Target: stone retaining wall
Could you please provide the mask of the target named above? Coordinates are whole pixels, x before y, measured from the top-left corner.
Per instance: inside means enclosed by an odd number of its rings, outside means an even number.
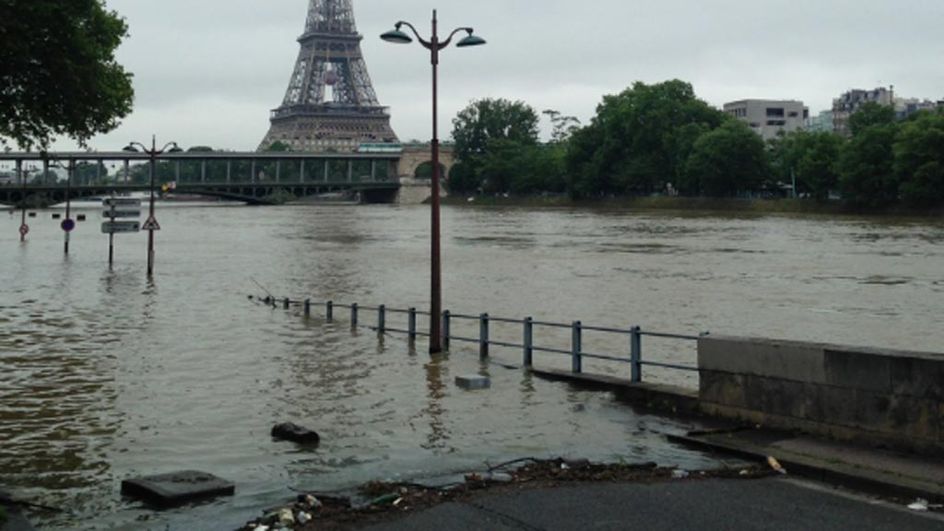
[[[717,336],[706,336],[698,341],[698,359],[700,374],[700,410],[709,414],[782,429],[799,430],[836,438],[890,446],[914,451],[944,453],[944,354],[900,351],[811,343]]]

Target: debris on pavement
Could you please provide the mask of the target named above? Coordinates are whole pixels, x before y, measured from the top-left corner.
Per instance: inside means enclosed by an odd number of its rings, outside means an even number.
[[[299,495],[294,504],[266,511],[263,517],[247,523],[240,531],[289,530],[338,530],[380,521],[388,521],[408,513],[426,509],[446,502],[461,501],[483,490],[503,492],[544,488],[577,483],[608,482],[632,482],[695,481],[720,478],[750,480],[770,477],[777,473],[766,466],[749,465],[741,467],[699,471],[680,470],[676,467],[661,467],[654,463],[624,464],[599,464],[584,460],[561,459],[545,460],[527,458],[513,461],[462,475],[457,483],[433,487],[422,483],[373,481],[345,494],[304,493]]]

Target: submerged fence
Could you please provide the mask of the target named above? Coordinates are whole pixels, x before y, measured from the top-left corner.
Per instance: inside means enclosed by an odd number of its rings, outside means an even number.
[[[533,368],[535,352],[569,356],[571,372],[578,374],[583,372],[585,359],[622,363],[630,365],[630,382],[637,383],[643,382],[643,368],[647,366],[680,371],[697,372],[697,367],[643,358],[643,337],[673,340],[694,344],[702,335],[687,335],[649,331],[637,326],[626,328],[591,326],[575,321],[569,324],[535,320],[531,317],[520,319],[491,316],[487,313],[478,315],[455,314],[445,310],[442,314],[443,349],[448,351],[453,342],[477,345],[481,359],[489,359],[491,347],[521,350],[523,366]],[[286,309],[301,307],[304,315],[309,318],[317,308],[323,309],[325,322],[334,322],[338,310],[347,313],[352,329],[366,327],[380,334],[395,333],[406,335],[412,344],[419,337],[430,336],[418,328],[418,317],[430,319],[430,313],[412,308],[403,309],[385,306],[362,306],[358,304],[339,304],[332,301],[316,302],[309,299],[297,300],[269,297],[260,299],[265,304]],[[588,351],[584,345],[584,335],[587,331],[621,337],[625,348],[622,356]],[[568,348],[557,348],[536,342],[537,332],[548,329],[570,335]],[[504,341],[491,338],[494,325],[519,326],[521,342]],[[462,323],[478,324],[478,338],[453,334],[454,326]],[[405,329],[388,325],[388,316],[406,316]],[[361,324],[362,319],[375,324]]]

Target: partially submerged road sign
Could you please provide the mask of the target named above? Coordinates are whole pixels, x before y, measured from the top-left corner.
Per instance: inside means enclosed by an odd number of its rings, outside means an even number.
[[[128,233],[138,233],[141,229],[141,225],[139,221],[110,221],[102,223],[102,232],[105,234]]]
[[[68,233],[74,230],[76,225],[75,221],[70,218],[68,218],[62,221],[61,226],[62,230]]]
[[[124,210],[112,208],[113,209],[107,209],[102,212],[103,218],[138,218],[142,215],[140,210]]]
[[[24,223],[20,226],[19,231],[22,236],[26,236],[29,233],[30,229],[28,225]]]
[[[141,207],[141,200],[136,198],[113,197],[103,199],[103,206],[108,207]]]
[[[142,227],[141,226],[142,230],[153,231],[160,231],[161,228],[156,219],[152,216],[147,219]]]

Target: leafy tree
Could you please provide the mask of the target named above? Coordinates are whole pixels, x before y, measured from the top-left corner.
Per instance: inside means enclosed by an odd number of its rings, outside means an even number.
[[[896,124],[892,123],[883,124],[879,123],[859,130],[843,150],[840,160],[840,185],[844,198],[851,203],[862,206],[883,206],[898,200],[898,182],[893,167],[894,156],[893,147],[898,130]]]
[[[940,112],[933,113],[925,112],[918,115],[903,125],[894,145],[894,171],[900,184],[900,194],[902,199],[911,203],[927,205],[944,203],[944,113]]]
[[[771,173],[763,140],[741,121],[729,120],[720,127],[701,136],[696,141],[685,167],[686,180],[690,183],[696,183],[700,194],[716,197],[727,197],[736,196],[740,192],[754,189]]]
[[[481,184],[474,168],[471,164],[460,161],[453,165],[445,185],[451,193],[462,194],[473,193],[477,192]]]
[[[565,188],[562,151],[553,145],[540,145],[522,144],[508,139],[497,139],[490,142],[484,154],[478,158],[476,170],[477,180],[486,193],[534,194],[544,192],[563,192]]]
[[[882,105],[875,102],[870,102],[865,104],[858,110],[849,117],[849,127],[853,136],[857,136],[872,126],[893,124],[896,118],[894,108],[890,106]]]
[[[0,5],[0,143],[10,139],[27,150],[35,146],[46,148],[55,136],[66,135],[83,144],[94,135],[112,130],[118,125],[118,120],[130,113],[133,100],[131,77],[115,60],[113,53],[127,34],[127,25],[115,12],[106,10],[103,0],[1,0]]]
[[[546,110],[541,113],[548,117],[551,122],[553,128],[552,133],[552,143],[558,144],[566,142],[580,127],[581,123],[579,119],[575,117],[562,115],[559,111],[553,110]]]
[[[771,156],[774,172],[781,182],[791,182],[795,177],[798,194],[808,194],[818,200],[826,200],[829,196],[829,192],[837,188],[839,180],[839,159],[844,143],[844,138],[832,132],[808,132],[800,130],[786,135],[774,141],[772,145]]]
[[[265,151],[272,152],[292,152],[291,146],[285,143],[280,141],[276,141],[271,144]]]
[[[677,80],[651,85],[638,82],[618,95],[605,96],[590,125],[575,133],[567,158],[567,170],[573,174],[572,195],[646,193],[663,189],[667,182],[676,182],[682,177],[686,160],[695,140],[705,132],[720,126],[725,119],[724,114],[696,97],[690,84]]]
[[[490,141],[497,140],[510,140],[523,145],[532,145],[538,143],[538,117],[533,108],[520,101],[514,102],[504,99],[484,99],[475,101],[461,111],[453,121],[453,137],[455,141],[455,155],[460,161],[472,162],[475,157],[484,154]]]

